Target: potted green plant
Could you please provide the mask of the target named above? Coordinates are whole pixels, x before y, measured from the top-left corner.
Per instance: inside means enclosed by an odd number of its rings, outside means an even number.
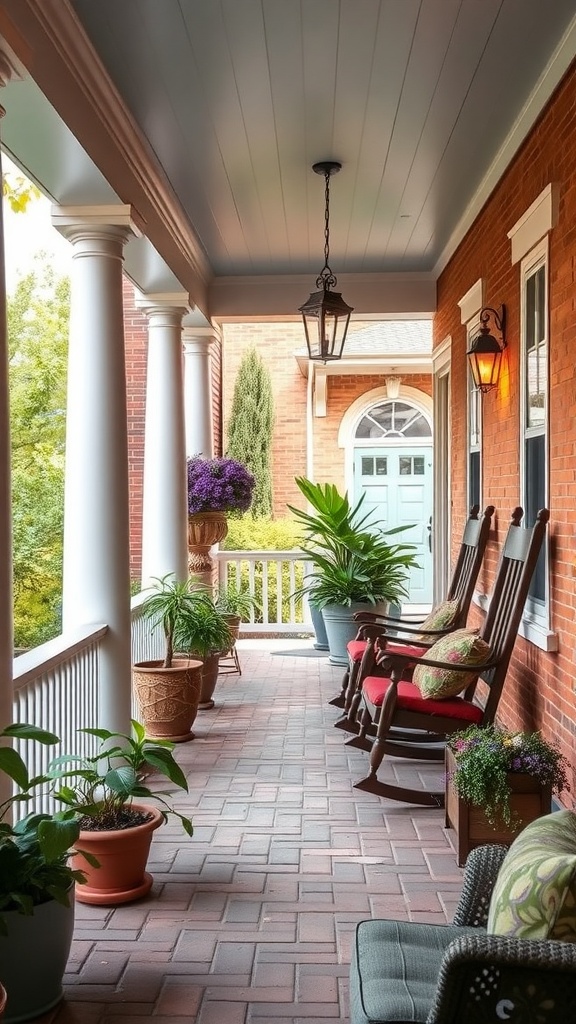
[[[198,706],[199,710],[207,710],[214,706],[213,694],[217,682],[219,662],[220,657],[229,651],[234,641],[228,624],[223,614],[217,609],[215,603],[207,596],[204,601],[196,606],[194,610],[180,618],[175,633],[174,641],[178,650],[184,652],[190,657],[199,658],[202,664],[200,696]]]
[[[470,726],[466,730],[452,734],[446,746],[446,825],[456,831],[459,864],[463,864],[470,850],[484,843],[510,843],[527,823],[550,812],[552,791],[558,792],[568,787],[567,771],[571,765],[556,747],[543,739],[539,732],[512,732],[493,726]]]
[[[236,643],[240,635],[240,625],[242,621],[249,621],[252,611],[259,609],[260,605],[255,595],[239,585],[232,583],[224,583],[219,585],[215,601],[215,606],[227,623],[231,636],[231,643],[229,649],[221,654],[220,661],[224,663],[219,666],[219,671],[241,673],[240,663],[236,647]]]
[[[178,818],[187,834],[192,835],[192,821],[168,804],[162,792],[150,789],[143,783],[142,774],[152,770],[184,791],[188,789],[186,779],[172,752],[174,745],[168,741],[149,740],[141,723],[132,719],[132,736],[97,728],[86,728],[79,731],[98,738],[98,748],[93,756],[66,754],[56,757],[50,764],[47,776],[54,784],[54,795],[79,824],[78,850],[71,856],[72,867],[81,870],[86,877],[76,885],[76,898],[81,902],[93,904],[116,904],[128,902],[146,895],[152,886],[152,876],[145,870],[154,831],[172,814]],[[141,803],[152,798],[155,804]]]
[[[353,617],[355,612],[374,606],[387,606],[407,596],[406,586],[410,567],[417,567],[414,545],[405,543],[389,543],[388,538],[410,528],[403,526],[388,530],[379,530],[370,521],[370,515],[363,512],[364,494],[352,507],[346,495],[341,495],[333,484],[315,484],[305,478],[296,478],[297,485],[313,509],[315,514],[288,506],[306,532],[302,549],[312,566],[306,577],[302,591],[308,594],[310,602],[323,612],[330,652],[330,661],[337,664],[348,664],[346,645],[355,635],[357,627]]]
[[[10,819],[21,805],[31,800],[49,782],[46,775],[31,777],[23,757],[10,746],[0,745],[0,772],[12,781],[16,791],[0,805],[0,981],[9,997],[4,1022],[27,1020],[45,1013],[62,999],[62,980],[69,954],[74,925],[74,882],[83,880],[83,876],[69,861],[70,852],[78,841],[80,826],[73,813],[58,811],[53,814],[32,812],[11,824]],[[0,740],[15,739],[37,742],[49,746],[59,743],[57,735],[30,724],[19,723],[8,726],[0,732]]]
[[[133,667],[133,681],[142,720],[149,737],[181,742],[193,739],[192,727],[198,708],[201,685],[202,662],[197,658],[175,653],[175,634],[198,609],[212,603],[205,588],[190,580],[178,581],[172,573],[155,580],[153,588],[142,604],[142,615],[150,622],[152,630],[161,624],[165,639],[165,658],[135,663]]]

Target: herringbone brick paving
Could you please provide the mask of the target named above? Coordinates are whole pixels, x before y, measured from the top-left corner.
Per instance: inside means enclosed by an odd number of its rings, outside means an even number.
[[[338,690],[342,670],[329,664],[327,657],[290,655],[278,652],[313,647],[308,640],[245,641],[239,645],[243,674],[220,676],[213,710],[199,713],[194,741],[178,746],[177,755],[189,778],[189,794],[175,794],[175,805],[193,818],[195,832],[190,840],[172,823],[156,832],[149,867],[156,880],[149,898],[118,908],[77,906],[75,935],[62,1005],[42,1020],[43,1024],[207,1024],[341,1024],[348,1020],[348,969],[353,931],[358,921],[371,916],[438,922],[450,921],[462,881],[441,810],[410,807],[355,790],[352,784],[366,773],[367,755],[344,746],[345,734],[332,726],[339,713],[327,703]],[[441,766],[398,762],[398,776],[441,774]]]

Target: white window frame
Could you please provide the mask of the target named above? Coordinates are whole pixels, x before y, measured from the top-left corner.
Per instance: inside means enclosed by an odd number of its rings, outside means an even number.
[[[544,505],[549,508],[550,418],[549,387],[550,346],[549,341],[549,243],[547,234],[525,257],[520,264],[520,306],[521,318],[520,341],[520,415],[519,429],[520,449],[520,490],[523,506],[526,507],[527,486],[526,441],[529,437],[544,436],[545,462],[545,486]],[[526,304],[526,290],[527,280],[544,267],[544,338],[548,367],[543,428],[527,426],[527,371]],[[538,606],[528,598],[519,632],[524,637],[538,647],[546,651],[557,651],[558,639],[551,629],[550,584],[550,544],[548,535],[545,541],[545,595],[543,608]],[[527,527],[534,525],[525,521]]]
[[[467,431],[466,435],[467,443],[467,459],[466,470],[467,478],[466,483],[469,508],[472,504],[470,472],[470,455],[475,452],[479,452],[479,494],[478,503],[482,511],[483,505],[483,413],[482,394],[474,385],[474,380],[469,362],[467,359]],[[477,335],[481,325],[479,319],[476,317],[467,324],[467,351],[471,346],[472,342]],[[473,403],[475,407],[474,411],[478,438],[477,442],[473,442],[472,435]]]

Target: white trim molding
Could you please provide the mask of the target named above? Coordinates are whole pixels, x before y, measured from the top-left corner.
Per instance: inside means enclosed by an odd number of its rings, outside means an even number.
[[[345,411],[340,422],[337,441],[338,447],[344,448],[354,440],[355,430],[361,418],[368,410],[381,401],[389,401],[385,385],[374,388],[358,397]],[[399,400],[408,402],[424,414],[432,425],[433,419],[433,401],[431,397],[418,389],[400,384]]]
[[[457,303],[461,312],[461,324],[466,324],[475,318],[481,310],[484,304],[483,295],[483,279],[480,277]]]
[[[507,237],[511,240],[511,261],[513,265],[519,261],[557,224],[559,212],[559,187],[557,183],[550,183],[543,190],[508,233]]]

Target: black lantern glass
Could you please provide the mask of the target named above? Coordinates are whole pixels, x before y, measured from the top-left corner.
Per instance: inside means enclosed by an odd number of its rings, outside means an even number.
[[[338,282],[329,265],[329,187],[330,175],[340,170],[341,164],[334,162],[322,162],[313,165],[313,171],[325,176],[325,265],[316,281],[317,289],[299,309],[302,314],[309,356],[310,359],[324,362],[341,359],[351,313],[353,309],[343,299],[341,293],[334,292],[332,289]]]

